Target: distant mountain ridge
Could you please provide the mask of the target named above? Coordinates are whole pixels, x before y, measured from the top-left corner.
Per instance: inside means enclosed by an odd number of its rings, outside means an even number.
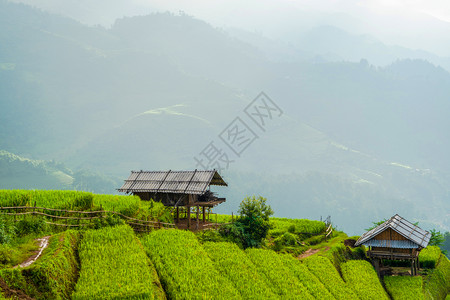
[[[232,210],[246,194],[268,194],[276,203],[279,216],[316,218],[320,215],[333,214],[333,219],[344,227],[366,228],[374,218],[383,219],[402,209],[402,216],[449,230],[450,221],[444,212],[449,211],[450,127],[449,111],[450,75],[443,69],[421,60],[399,60],[385,67],[373,67],[369,61],[349,62],[274,61],[264,57],[264,50],[187,15],[156,14],[119,20],[111,29],[88,27],[69,19],[49,14],[21,5],[0,1],[0,148],[23,157],[64,162],[72,170],[89,170],[101,178],[100,188],[112,194],[131,169],[193,169],[197,167],[193,158],[223,131],[236,116],[245,117],[243,109],[263,90],[285,111],[281,117],[272,121],[265,132],[259,130],[257,140],[224,173],[230,180],[229,200],[223,209]]]

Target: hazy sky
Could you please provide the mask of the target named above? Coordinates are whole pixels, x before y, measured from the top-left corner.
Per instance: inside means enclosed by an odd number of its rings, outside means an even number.
[[[450,0],[366,0],[362,1],[352,0],[240,0],[90,0],[12,0],[31,4],[55,12],[70,16],[87,24],[100,24],[104,26],[111,26],[116,18],[120,18],[124,16],[141,15],[157,11],[161,12],[170,11],[177,14],[181,11],[219,27],[236,27],[259,33],[272,38],[288,40],[298,32],[319,25],[333,25],[357,34],[370,34],[388,44],[397,44],[411,48],[428,50],[443,56],[450,56]]]

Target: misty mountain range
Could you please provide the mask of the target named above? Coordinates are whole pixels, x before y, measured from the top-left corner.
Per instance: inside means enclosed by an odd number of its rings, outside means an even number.
[[[219,190],[228,200],[216,210],[225,213],[236,212],[238,204],[246,195],[259,194],[267,197],[277,216],[314,219],[329,215],[337,227],[351,233],[360,233],[373,222],[397,214],[419,223],[425,228],[450,229],[450,132],[450,87],[449,60],[423,51],[390,46],[331,27],[317,27],[300,36],[297,45],[287,45],[246,32],[216,28],[205,22],[183,14],[160,13],[119,19],[111,28],[89,27],[66,17],[58,16],[23,5],[0,1],[0,146],[3,151],[1,188],[19,187],[12,177],[23,178],[25,188],[49,188],[25,171],[42,168],[62,183],[51,188],[81,188],[114,194],[118,178],[125,179],[131,170],[176,170],[197,168],[194,158],[212,141],[220,141],[218,136],[237,116],[245,120],[244,108],[263,90],[284,112],[269,122],[265,131],[255,128],[258,139],[238,157],[229,152],[234,161],[223,173],[229,184],[229,188]],[[22,172],[5,171],[8,165],[21,162],[19,157],[47,161],[45,167],[21,163]],[[96,185],[86,185],[87,171],[102,178]],[[51,160],[64,163],[64,167],[52,165]]]

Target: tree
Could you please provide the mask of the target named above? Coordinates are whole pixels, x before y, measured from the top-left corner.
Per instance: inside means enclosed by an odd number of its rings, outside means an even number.
[[[450,258],[450,232],[446,232],[444,235],[445,240],[441,248],[442,252],[447,255],[446,256]]]
[[[266,204],[267,200],[266,198],[260,196],[257,198],[254,196],[250,197],[246,197],[241,203],[239,207],[239,216],[236,222],[228,226],[225,226],[220,233],[229,237],[244,248],[261,246],[270,228],[269,217],[274,213],[270,206]]]
[[[439,231],[434,230],[436,229],[431,229],[430,231],[431,235],[429,243],[430,246],[437,246],[441,247],[443,244],[445,240],[444,235]]]
[[[251,197],[246,197],[240,204],[239,209],[239,213],[242,218],[250,218],[255,219],[260,218],[266,221],[269,221],[269,217],[274,213],[270,206],[266,204],[267,200],[266,198],[259,196],[256,200],[255,195]]]
[[[266,198],[260,196],[257,198],[254,196],[245,198],[241,203],[238,211],[240,215],[237,222],[241,223],[243,228],[244,234],[244,247],[259,247],[262,243],[268,232],[270,228],[269,217],[274,213],[270,206],[266,204],[267,200]]]

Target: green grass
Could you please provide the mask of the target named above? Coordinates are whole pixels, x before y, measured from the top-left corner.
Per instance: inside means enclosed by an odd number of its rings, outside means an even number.
[[[364,260],[352,260],[342,264],[341,269],[343,277],[346,282],[353,290],[358,296],[361,299],[368,299],[379,300],[384,299],[388,300],[389,298],[379,280],[378,276],[375,271],[372,265],[368,262]]]
[[[393,300],[424,300],[423,289],[423,280],[421,276],[385,276],[384,279],[385,286],[387,291],[391,296]]]
[[[303,284],[298,279],[293,272],[284,264],[280,255],[271,250],[250,248],[245,251],[256,267],[259,274],[265,275],[271,285],[271,289],[284,299],[314,299]]]
[[[215,214],[211,214],[210,217],[210,221],[214,223],[228,223],[232,222],[233,218],[235,221],[237,217],[236,215],[232,216],[233,215]]]
[[[158,272],[161,281],[167,294],[169,299],[241,299],[241,296],[232,283],[223,275],[217,270],[215,265],[192,232],[172,229],[166,230],[157,230],[143,237],[142,242],[149,256],[153,262]]]
[[[134,234],[133,230],[127,225],[108,227],[97,230],[89,230],[84,233],[79,248],[79,254],[81,265],[81,269],[79,279],[72,295],[72,299],[164,299],[164,294],[160,288],[159,280],[156,272],[151,262],[145,253],[141,244]]]
[[[231,281],[244,299],[279,299],[279,297],[272,292],[265,277],[257,272],[255,265],[252,262],[240,248],[235,243],[221,242],[217,243],[213,242],[206,242],[203,246],[208,255],[212,260],[217,270]]]
[[[358,297],[341,277],[337,270],[329,259],[325,257],[317,255],[313,255],[301,261],[304,263],[311,273],[315,275],[330,292],[336,299],[340,299],[344,300],[351,299],[357,299]]]
[[[19,206],[25,206],[32,207],[36,204],[37,207],[80,211],[97,210],[115,211],[129,217],[148,220],[158,220],[164,222],[172,222],[173,218],[169,211],[162,203],[151,201],[143,201],[137,196],[123,196],[113,195],[93,194],[88,192],[72,191],[34,190],[0,190],[0,206],[4,207]],[[60,215],[65,213],[44,211],[49,214]]]
[[[301,219],[274,218],[270,218],[270,223],[272,228],[269,232],[269,236],[279,236],[285,232],[289,232],[297,234],[306,233],[314,235],[322,233],[326,230],[326,226],[324,222],[320,221]]]
[[[0,206],[6,207],[7,206],[34,206],[35,204],[39,207],[64,209],[73,210],[85,210],[93,208],[93,193],[74,191],[46,190],[0,190]]]

